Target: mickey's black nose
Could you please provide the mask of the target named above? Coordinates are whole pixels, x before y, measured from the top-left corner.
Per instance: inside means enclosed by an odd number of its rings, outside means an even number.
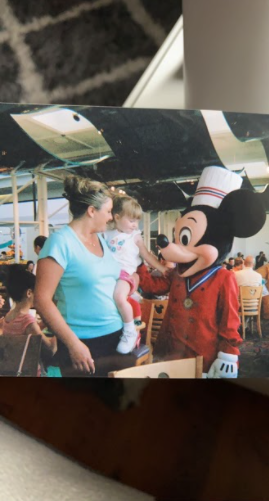
[[[168,239],[165,235],[161,234],[157,236],[157,246],[161,248],[162,249],[166,248],[169,244],[169,240]]]

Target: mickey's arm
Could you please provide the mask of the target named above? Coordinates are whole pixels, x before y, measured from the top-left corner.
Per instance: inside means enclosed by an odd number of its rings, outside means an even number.
[[[219,332],[218,337],[219,341],[218,348],[218,357],[213,363],[208,373],[208,377],[223,378],[236,378],[238,373],[238,356],[240,353],[238,346],[242,343],[242,339],[238,332],[238,328],[240,324],[238,312],[239,308],[238,297],[238,286],[234,274],[230,272],[226,276],[221,288],[218,305],[219,323]]]
[[[149,293],[157,295],[163,295],[168,293],[170,289],[173,276],[173,272],[168,276],[163,276],[159,277],[153,276],[149,273],[147,267],[143,264],[137,268],[137,272],[139,276],[139,287],[141,287],[142,291],[146,293]]]

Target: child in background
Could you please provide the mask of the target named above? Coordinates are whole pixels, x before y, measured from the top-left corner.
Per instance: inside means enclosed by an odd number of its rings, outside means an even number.
[[[27,261],[25,270],[28,271],[32,273],[33,273],[34,269],[35,266],[33,261],[32,260],[28,260],[30,261]]]
[[[41,330],[34,316],[30,313],[30,309],[33,308],[35,282],[36,278],[31,272],[22,269],[20,265],[15,264],[8,267],[8,274],[6,287],[9,295],[15,303],[15,305],[7,314],[3,320],[2,327],[2,333],[5,335],[41,335],[44,346],[53,354],[56,349],[56,341],[55,337],[49,338],[46,337]]]
[[[138,335],[134,323],[132,305],[128,302],[128,298],[136,289],[135,283],[137,275],[135,273],[137,268],[141,263],[143,258],[147,263],[165,274],[166,269],[145,247],[138,225],[142,215],[142,209],[138,202],[132,197],[125,195],[116,195],[113,199],[113,223],[114,229],[106,231],[104,235],[109,247],[115,258],[120,264],[122,268],[120,276],[115,288],[114,299],[116,303],[123,320],[123,333],[117,348],[118,353],[126,354],[132,351],[136,344]]]

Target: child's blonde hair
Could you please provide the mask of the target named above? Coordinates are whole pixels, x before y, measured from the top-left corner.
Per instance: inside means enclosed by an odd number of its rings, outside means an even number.
[[[136,219],[140,220],[142,216],[143,211],[141,206],[137,201],[137,200],[130,196],[126,195],[122,194],[124,195],[117,195],[113,196],[113,206],[112,213],[114,217],[116,213],[117,214],[121,216],[127,215],[126,216],[131,218],[132,219]]]

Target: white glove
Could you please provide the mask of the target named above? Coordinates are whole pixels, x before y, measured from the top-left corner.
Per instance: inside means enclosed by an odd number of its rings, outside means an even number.
[[[237,355],[228,354],[220,351],[218,353],[218,357],[212,364],[208,372],[208,378],[237,378],[238,374],[238,369],[237,365],[238,357]]]

